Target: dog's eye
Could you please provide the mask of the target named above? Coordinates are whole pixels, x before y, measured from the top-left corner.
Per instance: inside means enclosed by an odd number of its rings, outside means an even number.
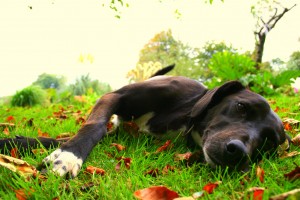
[[[241,103],[237,103],[236,105],[236,109],[239,113],[244,114],[246,113],[246,106],[245,105]]]

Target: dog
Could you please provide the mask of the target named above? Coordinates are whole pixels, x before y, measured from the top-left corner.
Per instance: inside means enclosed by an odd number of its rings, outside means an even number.
[[[259,158],[264,152],[274,152],[279,145],[289,138],[285,133],[282,122],[275,112],[271,109],[266,99],[244,87],[240,82],[236,81],[227,82],[219,87],[209,90],[199,82],[182,76],[162,76],[167,72],[171,70],[173,65],[159,71],[151,78],[146,81],[130,84],[110,93],[103,95],[95,104],[86,122],[72,139],[66,142],[44,159],[43,163],[53,163],[52,170],[62,176],[68,173],[73,177],[77,176],[83,163],[93,148],[107,133],[107,124],[115,114],[119,120],[135,122],[142,132],[148,132],[159,137],[171,132],[181,134],[190,145],[199,147],[203,152],[205,162],[214,167],[218,166],[247,171],[251,162]]]

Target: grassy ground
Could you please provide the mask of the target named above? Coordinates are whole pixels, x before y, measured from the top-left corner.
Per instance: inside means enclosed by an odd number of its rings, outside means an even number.
[[[190,196],[195,192],[201,191],[204,185],[210,182],[223,181],[214,191],[211,195],[205,195],[202,199],[250,199],[246,192],[250,187],[261,187],[265,188],[263,199],[295,189],[300,187],[300,180],[290,181],[283,176],[295,168],[295,163],[300,165],[300,156],[282,159],[277,157],[265,158],[258,164],[253,164],[252,170],[245,174],[238,172],[228,172],[227,170],[213,169],[203,164],[197,164],[187,167],[184,161],[176,161],[173,156],[177,153],[184,153],[190,150],[179,140],[171,142],[175,145],[171,149],[158,153],[154,152],[166,142],[147,136],[134,137],[121,131],[117,134],[105,137],[101,143],[96,146],[84,164],[81,172],[76,178],[68,180],[51,174],[47,174],[47,180],[41,181],[34,179],[27,181],[5,168],[0,167],[0,199],[16,199],[16,190],[23,189],[29,193],[31,199],[136,199],[133,195],[134,191],[156,185],[164,185],[176,192],[181,196]],[[0,129],[0,138],[21,135],[32,137],[36,137],[39,131],[48,133],[53,138],[60,134],[66,132],[76,133],[80,126],[76,121],[76,117],[72,114],[80,110],[83,117],[91,107],[91,102],[84,105],[78,104],[72,107],[63,106],[65,110],[69,112],[66,119],[56,119],[53,113],[61,110],[59,105],[53,105],[48,107],[22,108],[5,108],[0,110],[0,122],[5,122],[9,116],[13,116],[16,127],[10,130],[8,136]],[[300,120],[300,102],[299,97],[278,96],[269,98],[272,107],[282,118],[287,117]],[[21,158],[34,166],[38,165],[47,154],[39,155],[33,155],[28,152],[24,152]],[[90,165],[101,168],[106,171],[105,175],[83,173],[84,169]],[[123,163],[119,170],[115,170],[120,156],[131,158],[130,170]],[[265,170],[265,176],[263,184],[256,175],[256,169],[258,165]],[[127,148],[119,153],[116,148],[110,147],[110,143],[119,143]],[[146,173],[153,169],[158,170],[158,175],[154,177]],[[300,151],[299,147],[292,146],[291,151]],[[162,170],[168,165],[175,167],[170,170]],[[300,130],[293,130],[290,135],[295,136]],[[33,117],[33,127],[27,122]]]

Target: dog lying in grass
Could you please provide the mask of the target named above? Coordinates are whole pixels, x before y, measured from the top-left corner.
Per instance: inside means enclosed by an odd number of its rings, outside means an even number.
[[[201,149],[205,161],[213,167],[217,166],[233,168],[247,172],[250,162],[260,159],[262,154],[273,151],[288,138],[284,131],[280,118],[273,112],[268,103],[263,97],[246,89],[239,81],[230,81],[216,88],[209,90],[197,81],[183,77],[162,76],[173,68],[174,64],[159,71],[151,78],[145,81],[128,85],[110,93],[103,95],[96,103],[86,122],[72,139],[66,142],[44,159],[44,163],[53,163],[53,171],[62,176],[69,172],[73,178],[77,176],[83,163],[93,148],[107,133],[107,124],[114,114],[119,121],[132,121],[138,126],[140,131],[160,137],[171,132],[181,134],[190,146],[196,146]],[[6,142],[1,142],[0,147]]]

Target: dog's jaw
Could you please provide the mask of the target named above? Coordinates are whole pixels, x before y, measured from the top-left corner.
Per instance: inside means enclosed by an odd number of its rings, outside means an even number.
[[[42,161],[45,163],[53,163],[53,167],[52,171],[57,174],[61,176],[63,176],[69,172],[72,177],[76,177],[80,170],[83,162],[83,160],[74,155],[72,152],[64,151],[60,150],[62,149],[57,149],[48,156]]]

